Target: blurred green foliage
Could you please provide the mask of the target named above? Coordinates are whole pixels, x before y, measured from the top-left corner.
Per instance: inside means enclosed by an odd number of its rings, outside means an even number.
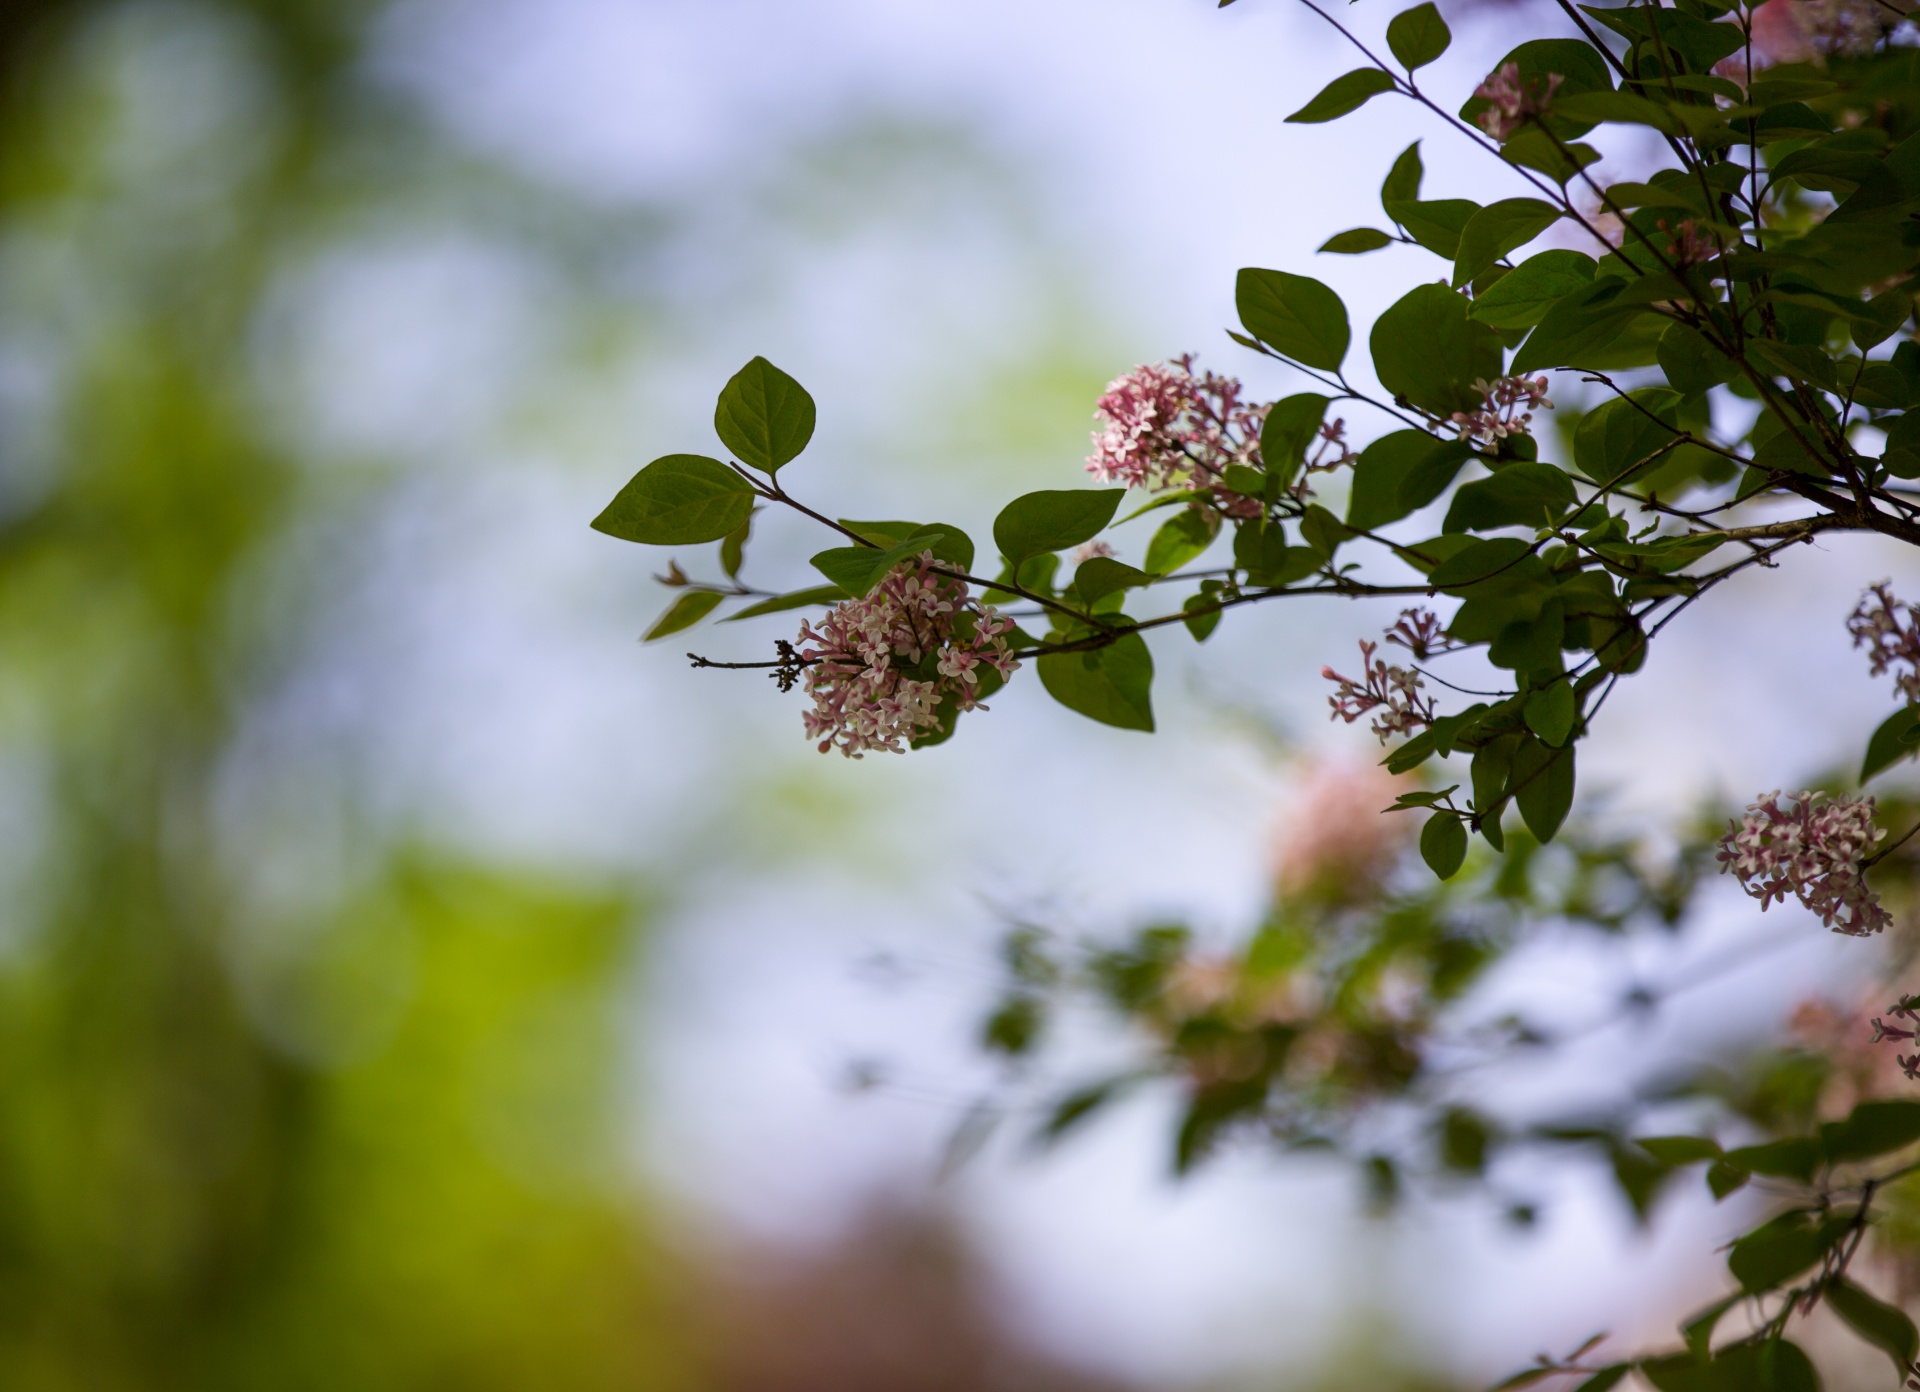
[[[220,7],[9,6],[0,39],[7,107],[0,125],[0,338],[46,369],[0,439],[0,795],[11,830],[0,962],[0,1384],[10,1389],[261,1388],[672,1388],[686,1381],[685,1343],[667,1327],[666,1264],[618,1173],[616,999],[639,910],[627,891],[475,864],[408,845],[402,832],[368,830],[345,880],[299,884],[297,912],[271,906],[249,879],[265,852],[219,801],[243,729],[277,681],[310,662],[327,576],[300,537],[373,482],[325,486],[277,447],[250,389],[250,335],[271,273],[338,188],[329,163],[377,110],[343,104],[367,4],[261,2]],[[180,136],[140,105],[134,48],[236,42],[247,90],[160,92],[222,118]],[[352,786],[303,789],[305,812],[357,823]]]

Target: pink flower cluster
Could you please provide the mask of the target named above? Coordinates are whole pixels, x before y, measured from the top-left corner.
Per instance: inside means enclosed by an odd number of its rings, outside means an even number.
[[[807,666],[805,685],[815,704],[802,718],[822,754],[837,746],[845,756],[857,758],[868,750],[903,753],[908,742],[938,725],[942,700],[953,696],[962,712],[976,708],[980,666],[989,666],[1005,678],[1019,667],[1005,640],[1012,623],[991,607],[970,601],[967,584],[937,571],[930,551],[891,570],[867,596],[843,601],[826,615],[817,631],[809,620],[801,625],[797,658]]]
[[[1868,647],[1873,677],[1894,670],[1896,690],[1910,703],[1920,703],[1920,606],[1902,603],[1891,591],[1888,581],[1867,588],[1847,622],[1848,633],[1854,638],[1854,647]]]
[[[1539,83],[1522,82],[1517,62],[1506,62],[1475,89],[1474,95],[1491,103],[1477,118],[1479,124],[1491,138],[1504,143],[1529,120],[1542,114],[1548,109],[1554,93],[1564,80],[1561,74],[1548,74],[1543,91]]]
[[[1250,515],[1258,515],[1258,503],[1220,488],[1220,479],[1229,465],[1260,468],[1259,437],[1268,407],[1244,403],[1242,382],[1210,372],[1197,376],[1192,371],[1193,355],[1187,354],[1165,364],[1139,366],[1111,382],[1096,404],[1097,429],[1086,468],[1098,479],[1131,487],[1160,488],[1179,486],[1214,488],[1228,507],[1251,505]]]
[[[1892,919],[1864,878],[1863,856],[1886,834],[1874,825],[1875,801],[1870,797],[1842,796],[1830,799],[1820,792],[1800,792],[1784,797],[1777,791],[1757,800],[1720,840],[1717,859],[1724,871],[1734,874],[1748,894],[1761,900],[1763,909],[1792,895],[1836,932],[1864,936],[1888,927]]]
[[[1378,644],[1360,639],[1364,677],[1360,682],[1339,674],[1329,666],[1322,668],[1322,677],[1338,684],[1337,692],[1328,699],[1334,716],[1349,724],[1371,711],[1379,710],[1370,727],[1383,744],[1393,735],[1406,734],[1432,723],[1434,710],[1431,700],[1419,696],[1423,685],[1420,675],[1373,658]]]
[[[1528,434],[1534,408],[1554,409],[1554,404],[1546,397],[1547,379],[1543,377],[1503,376],[1490,383],[1478,378],[1473,385],[1483,396],[1483,407],[1471,412],[1455,412],[1450,420],[1464,438],[1483,444],[1492,444],[1511,435]]]

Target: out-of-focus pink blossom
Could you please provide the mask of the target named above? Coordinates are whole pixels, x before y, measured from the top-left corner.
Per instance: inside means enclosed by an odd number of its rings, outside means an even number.
[[[1889,926],[1892,919],[1864,878],[1863,858],[1886,833],[1874,825],[1875,802],[1872,797],[1842,796],[1830,798],[1819,792],[1800,792],[1783,797],[1778,790],[1756,801],[1720,840],[1717,858],[1723,871],[1734,874],[1748,894],[1761,900],[1763,909],[1792,895],[1836,932],[1865,936]]]
[[[1415,824],[1406,818],[1382,812],[1409,784],[1375,765],[1330,760],[1310,767],[1298,787],[1295,801],[1281,824],[1276,842],[1277,887],[1283,897],[1311,896],[1353,903],[1375,894]]]
[[[1511,435],[1528,434],[1534,408],[1554,409],[1554,405],[1547,397],[1547,377],[1503,376],[1492,382],[1477,378],[1473,385],[1483,396],[1483,407],[1471,412],[1455,412],[1450,420],[1464,438],[1483,444],[1492,444]]]
[[[1114,554],[1112,546],[1104,540],[1096,540],[1083,544],[1072,553],[1073,561],[1078,564],[1097,558],[1111,558]]]
[[[1751,21],[1753,71],[1777,64],[1816,61],[1827,56],[1857,56],[1870,51],[1912,6],[1908,3],[1883,4],[1880,0],[1769,0],[1753,9]],[[1716,65],[1714,72],[1743,84],[1751,80],[1744,48]]]
[[[1920,703],[1920,606],[1901,602],[1892,592],[1888,581],[1868,587],[1846,624],[1855,646],[1869,649],[1872,677],[1894,671],[1896,689],[1909,703]]]
[[[1477,118],[1479,126],[1494,140],[1504,143],[1530,120],[1547,112],[1553,95],[1564,80],[1563,75],[1550,73],[1544,83],[1522,81],[1517,62],[1506,62],[1476,88],[1474,95],[1488,101],[1489,105]]]
[[[1373,657],[1378,644],[1360,639],[1364,677],[1360,682],[1339,674],[1329,666],[1322,669],[1322,677],[1338,684],[1336,693],[1328,698],[1334,716],[1350,724],[1368,712],[1379,711],[1370,727],[1383,744],[1394,735],[1405,734],[1432,723],[1433,704],[1419,694],[1424,685],[1418,673],[1390,665]]]
[[[1006,677],[1019,667],[1005,639],[1013,624],[992,608],[971,600],[966,583],[937,572],[931,551],[897,566],[866,596],[841,602],[823,618],[817,631],[809,620],[800,629],[798,659],[807,665],[805,683],[815,707],[802,715],[808,736],[818,740],[822,754],[837,746],[845,756],[857,758],[867,751],[904,752],[909,742],[939,724],[942,700],[951,696],[961,711],[975,709],[982,663]]]

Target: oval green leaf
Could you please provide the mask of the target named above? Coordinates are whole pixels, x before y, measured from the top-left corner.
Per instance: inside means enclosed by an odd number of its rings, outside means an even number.
[[[1006,506],[995,519],[993,534],[1003,556],[1017,566],[1031,557],[1079,545],[1091,539],[1111,521],[1125,489],[1099,490],[1042,490],[1023,495]]]
[[[1387,27],[1388,46],[1395,56],[1410,72],[1434,61],[1446,51],[1451,41],[1451,32],[1433,3],[1423,3],[1394,17]]]
[[[1493,381],[1502,374],[1503,348],[1495,330],[1469,319],[1470,301],[1443,285],[1427,284],[1416,287],[1381,314],[1371,331],[1370,344],[1377,375],[1389,392],[1443,419],[1458,411],[1470,411],[1481,406],[1481,393],[1471,385],[1476,380]]]
[[[1420,839],[1420,849],[1423,860],[1440,880],[1447,880],[1457,873],[1464,861],[1468,844],[1468,837],[1461,820],[1457,815],[1444,810],[1435,812],[1424,825]]]
[[[1346,308],[1335,292],[1315,279],[1270,269],[1246,268],[1239,271],[1236,282],[1236,307],[1246,331],[1278,352],[1309,367],[1336,372],[1343,361],[1352,336]]]
[[[1388,234],[1377,229],[1366,227],[1359,227],[1334,234],[1317,249],[1322,253],[1351,255],[1368,253],[1391,245],[1394,239]]]
[[[718,606],[724,596],[716,591],[695,590],[683,593],[644,634],[642,641],[652,642],[693,626]]]
[[[757,356],[731,378],[719,395],[714,424],[720,438],[743,464],[771,473],[799,454],[806,446],[815,430],[816,412],[814,400],[797,381],[762,357]]]
[[[1087,652],[1045,654],[1036,663],[1043,687],[1062,705],[1095,721],[1121,728],[1151,732],[1155,728],[1150,699],[1153,665],[1147,645],[1140,636],[1129,632],[1107,647]]]
[[[637,473],[591,524],[594,529],[623,540],[652,545],[683,545],[719,540],[740,527],[751,514],[755,492],[746,480],[717,460],[702,456],[680,454],[658,458]]]
[[[1320,123],[1336,119],[1350,113],[1375,96],[1395,88],[1394,78],[1377,68],[1364,68],[1351,71],[1335,79],[1305,105],[1284,119],[1292,123]]]

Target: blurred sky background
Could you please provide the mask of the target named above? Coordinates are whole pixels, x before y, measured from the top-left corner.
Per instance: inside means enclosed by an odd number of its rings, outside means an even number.
[[[602,1283],[611,1215],[626,1213],[658,1257],[632,1289],[655,1293],[688,1251],[802,1251],[857,1228],[879,1199],[950,1215],[996,1281],[993,1310],[1053,1358],[1142,1385],[1296,1385],[1345,1359],[1482,1379],[1600,1327],[1652,1336],[1717,1278],[1713,1247],[1743,1215],[1678,1201],[1648,1237],[1594,1174],[1525,1175],[1548,1204],[1539,1227],[1516,1234],[1473,1198],[1371,1221],[1346,1170],[1243,1153],[1178,1186],[1166,1174],[1168,1109],[1149,1099],[1042,1160],[998,1144],[943,1178],[944,1144],[990,1076],[973,1043],[1008,914],[1101,934],[1173,914],[1226,938],[1257,918],[1307,748],[1365,760],[1370,740],[1326,723],[1321,664],[1341,665],[1389,611],[1274,606],[1239,615],[1202,649],[1178,632],[1156,644],[1158,736],[1087,724],[1020,680],[946,746],[904,759],[819,757],[801,736],[798,702],[753,674],[690,671],[680,651],[749,659],[790,633],[784,617],[643,646],[665,560],[585,526],[636,468],[663,452],[712,450],[712,397],[745,359],[763,353],[811,388],[821,427],[788,485],[834,515],[943,517],[983,536],[999,499],[1079,481],[1094,397],[1121,370],[1191,349],[1270,395],[1296,388],[1226,341],[1236,267],[1285,266],[1334,283],[1361,324],[1433,268],[1416,249],[1315,260],[1325,236],[1378,219],[1378,182],[1406,141],[1424,135],[1429,196],[1501,196],[1464,150],[1384,100],[1334,128],[1280,121],[1350,59],[1311,15],[1273,0],[921,0],[409,0],[125,3],[29,8],[11,49],[0,227],[0,666],[10,989],[8,1201],[45,1240],[6,1268],[39,1291],[53,1259],[76,1294],[5,1348],[46,1387],[140,1385],[140,1345],[74,1376],[101,1281],[151,1322],[180,1317],[170,1260],[217,1273],[301,1248],[275,1213],[366,1212],[364,1268],[314,1233],[341,1320],[390,1291],[381,1238],[429,1221],[407,1187],[355,1188],[385,1144],[420,1191],[449,1196],[434,1233],[501,1231],[499,1243],[432,1247],[447,1270],[540,1269],[552,1306],[592,1323],[565,1292]],[[1681,816],[1706,793],[1745,796],[1850,760],[1885,705],[1842,627],[1856,590],[1903,564],[1850,542],[1845,555],[1807,548],[1696,609],[1609,708],[1581,773],[1627,820]],[[1580,1059],[1500,1076],[1488,1101],[1606,1097],[1636,1063],[1763,1033],[1806,985],[1839,971],[1830,941],[1810,930],[1795,947],[1643,1032],[1603,1034]],[[111,1135],[127,1213],[146,1213],[186,1155],[209,1212],[248,1211],[244,1232],[181,1216],[127,1257],[68,1162]],[[1561,941],[1504,970],[1491,992],[1597,1013],[1627,985],[1617,954]],[[296,1316],[238,1316],[239,1293],[210,1322],[187,1385],[253,1386]],[[1513,11],[1465,11],[1432,84],[1462,98],[1512,40]],[[1639,973],[1779,927],[1723,895],[1694,939],[1635,947]],[[816,535],[763,517],[745,574],[768,588],[800,587]],[[255,1120],[217,1164],[195,1107],[223,1098]],[[133,976],[98,965],[162,929],[182,946]],[[199,1103],[172,1098],[176,1048],[213,1063]],[[482,1385],[342,1368],[312,1386]],[[125,1104],[77,1109],[71,1070],[96,1066]],[[674,1357],[646,1353],[606,1386],[668,1386]],[[151,1160],[142,1116],[186,1116],[176,1152]],[[445,1327],[517,1326],[478,1297]],[[165,999],[105,1042],[88,1022]],[[317,1154],[293,1185],[269,1158]],[[670,1328],[672,1301],[632,1296]],[[479,1091],[440,1094],[449,1067]],[[553,1239],[522,1252],[520,1221]]]

